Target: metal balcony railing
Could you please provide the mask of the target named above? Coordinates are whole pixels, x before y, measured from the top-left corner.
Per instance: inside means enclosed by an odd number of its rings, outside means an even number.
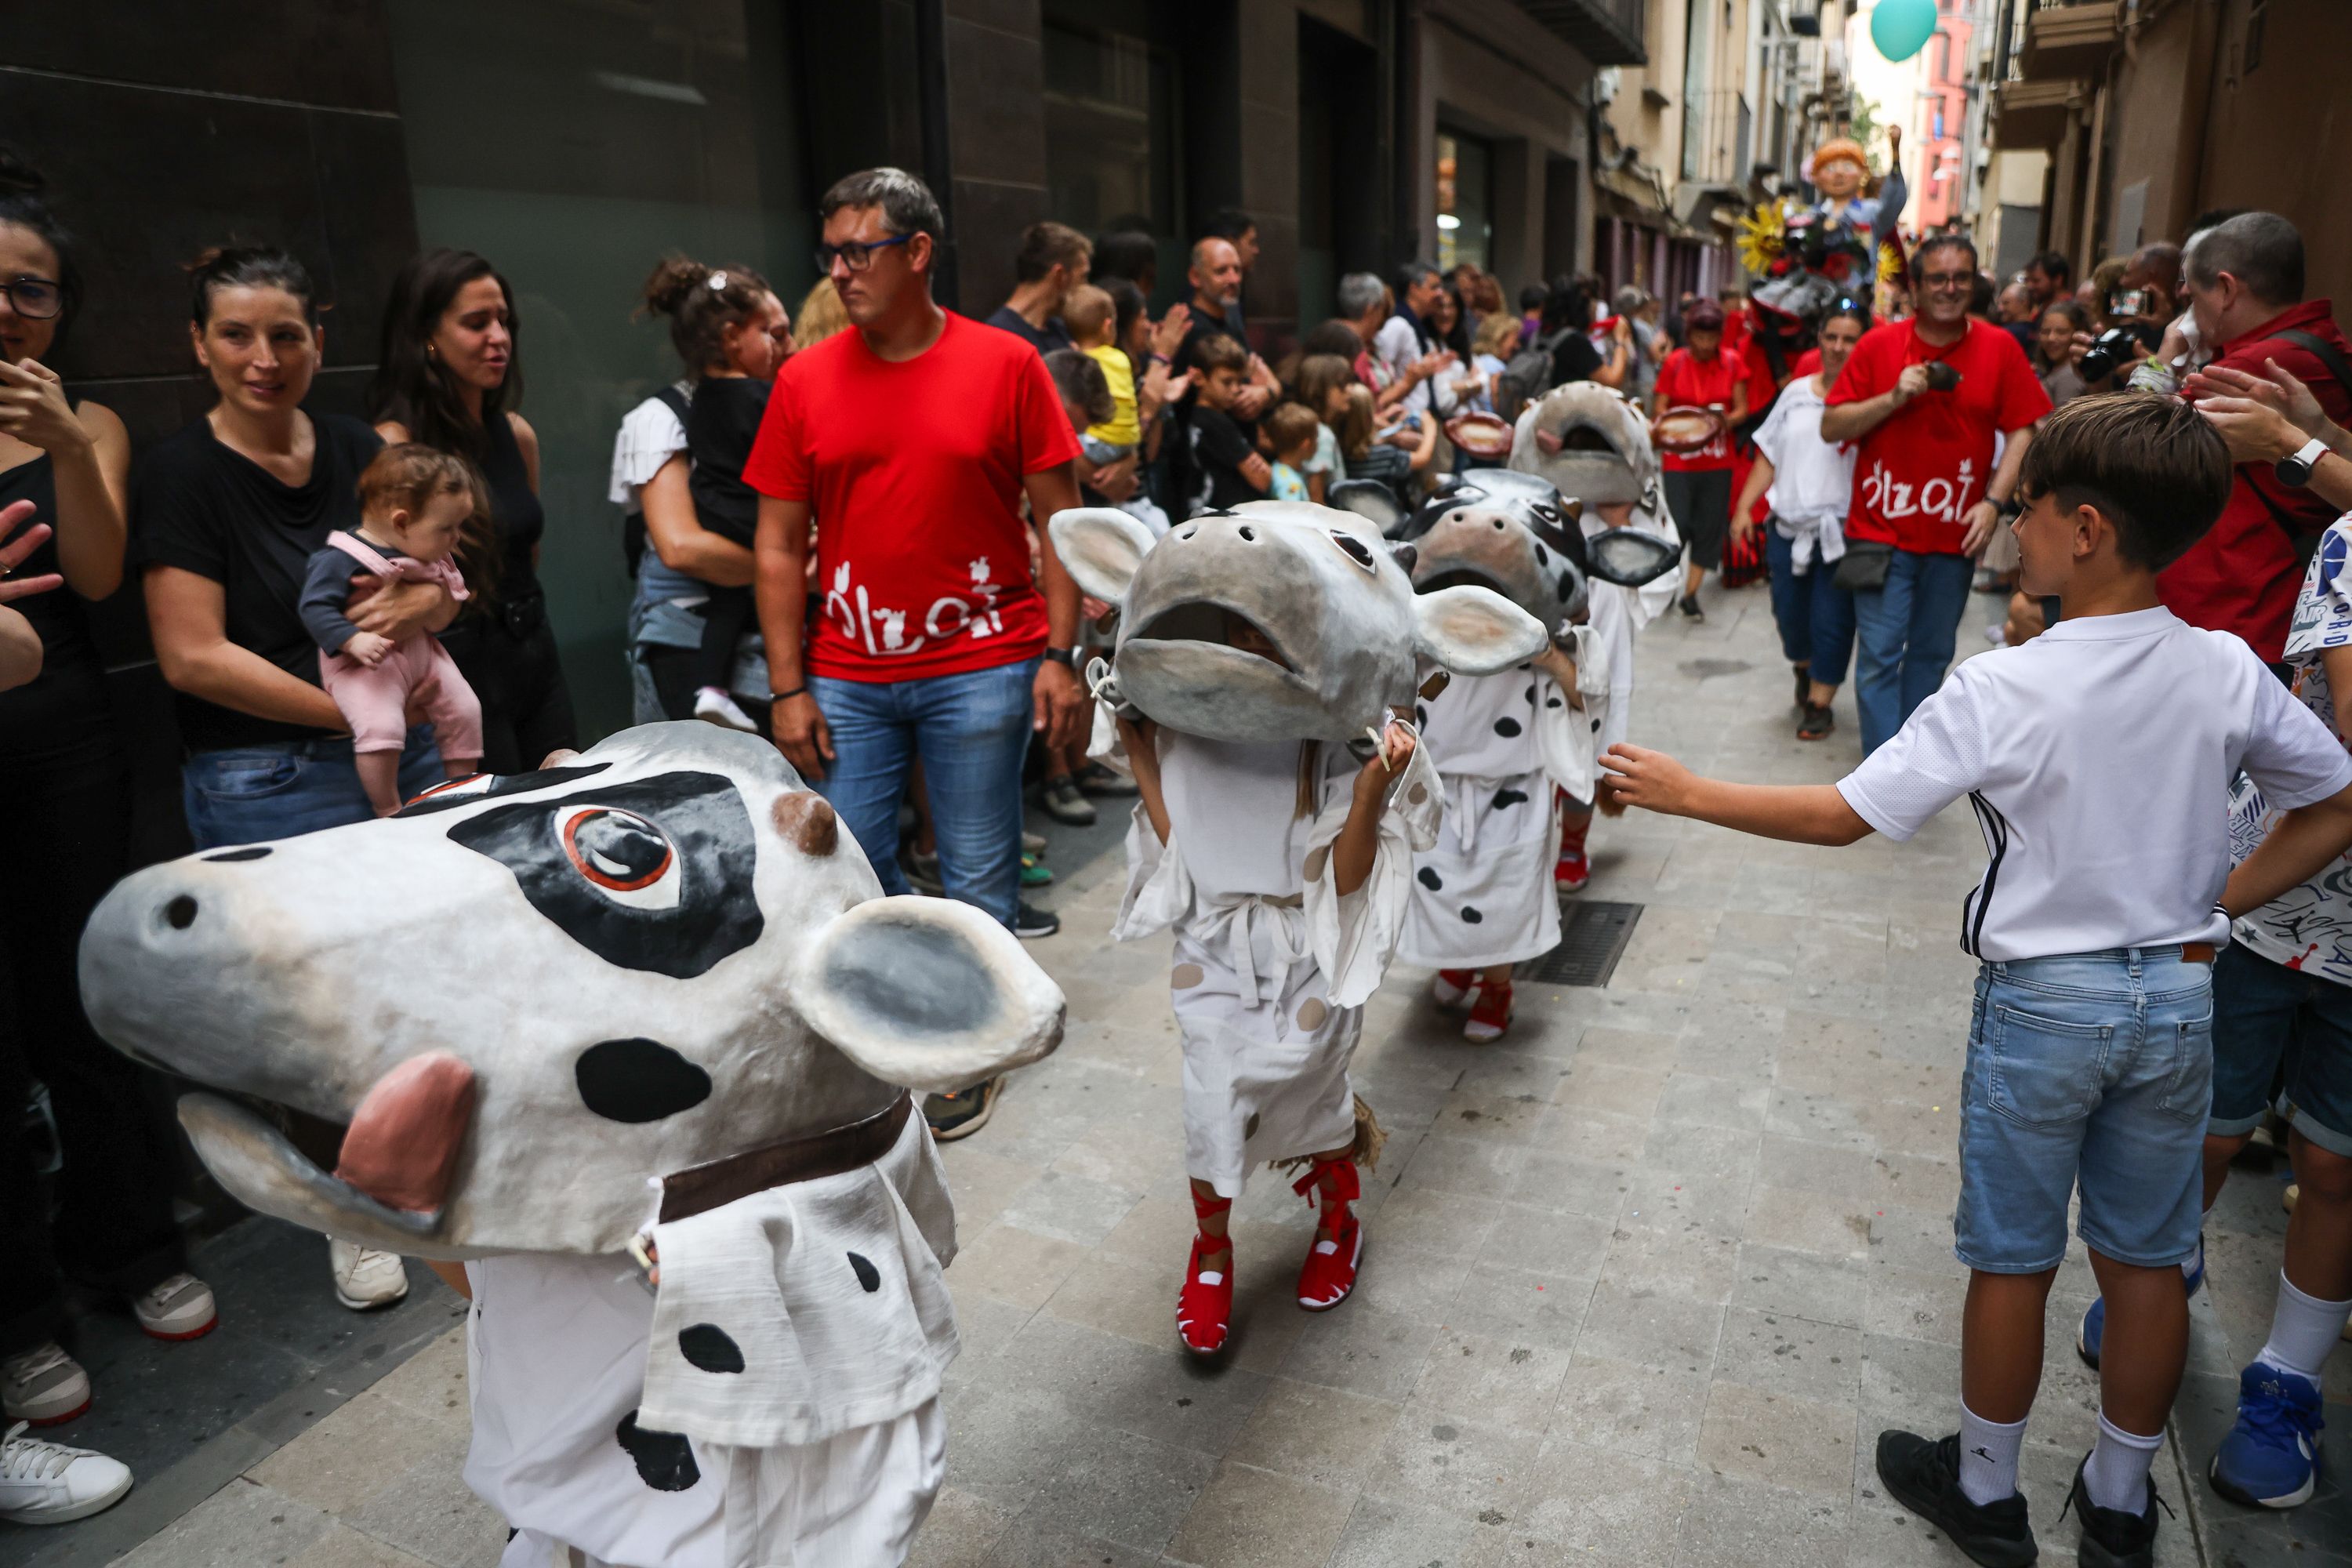
[[[1648,64],[1644,45],[1644,0],[1519,0],[1520,8],[1555,35],[1569,42],[1597,66]]]

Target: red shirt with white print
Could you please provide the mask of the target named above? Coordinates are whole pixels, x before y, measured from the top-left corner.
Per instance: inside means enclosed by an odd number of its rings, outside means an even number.
[[[1080,448],[1041,357],[1025,340],[949,312],[940,339],[915,359],[894,363],[877,358],[854,329],[791,357],[779,375],[742,479],[764,495],[810,502],[815,521],[820,608],[807,629],[807,669],[819,676],[873,682],[900,681],[995,668],[1038,656],[1048,637],[1046,606],[1031,575],[1028,540],[1021,509],[1024,478],[1076,458]]]
[[[1701,359],[1685,348],[1672,351],[1660,368],[1655,388],[1668,409],[1677,406],[1712,407],[1727,418],[1737,387],[1747,376],[1745,360],[1721,349],[1710,358]],[[1685,453],[1661,451],[1662,467],[1667,470],[1729,470],[1734,464],[1731,437],[1726,430],[1697,449]]]
[[[1923,391],[1858,442],[1854,498],[1846,530],[1848,539],[1885,542],[1916,553],[1963,553],[1964,513],[1984,497],[1994,466],[1995,435],[2029,426],[2051,411],[2051,401],[2014,338],[1998,326],[1970,320],[1956,342],[1939,347],[1918,338],[1914,319],[1877,326],[1864,335],[1825,400],[1827,407],[1864,400],[1892,390],[1906,366],[1941,360],[1961,374],[1952,392]]]

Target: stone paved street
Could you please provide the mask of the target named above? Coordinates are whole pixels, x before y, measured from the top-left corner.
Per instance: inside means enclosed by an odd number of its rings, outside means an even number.
[[[1961,1271],[1949,1252],[1958,1082],[1972,970],[1955,940],[1958,901],[1982,861],[1969,814],[1955,808],[1913,843],[1817,851],[1653,819],[1601,823],[1589,897],[1642,903],[1635,936],[1607,989],[1521,986],[1519,1023],[1498,1047],[1468,1047],[1424,1003],[1424,974],[1401,972],[1370,1007],[1359,1077],[1392,1135],[1366,1197],[1368,1262],[1357,1299],[1318,1318],[1289,1300],[1310,1215],[1282,1181],[1261,1176],[1235,1209],[1241,1327],[1223,1365],[1196,1365],[1176,1349],[1171,1310],[1189,1230],[1164,941],[1116,948],[1101,937],[1121,879],[1110,824],[1055,845],[1065,934],[1034,948],[1068,991],[1071,1026],[1058,1057],[1014,1079],[988,1128],[947,1150],[964,1248],[950,1273],[966,1348],[951,1373],[950,1479],[916,1554],[925,1566],[1165,1563],[1475,1568],[1533,1563],[1888,1565],[1964,1562],[1880,1495],[1869,1452],[1887,1424],[1947,1431],[1956,1423]],[[331,1413],[124,1560],[138,1568],[272,1563],[449,1567],[495,1563],[505,1531],[455,1479],[465,1436],[462,1341],[453,1333]],[[2211,1563],[2333,1563],[2352,1542],[2335,1487],[2294,1520],[2252,1519],[2213,1498],[2199,1473],[2228,1411],[2235,1368],[2263,1340],[2283,1220],[2271,1178],[2236,1180],[2212,1231],[2214,1290],[2198,1300],[2186,1453],[2161,1456],[2157,1484],[2181,1516],[2163,1528],[2162,1564]],[[1849,702],[1830,743],[1799,745],[1761,588],[1717,596],[1704,626],[1670,618],[1644,634],[1634,734],[1705,769],[1762,781],[1831,781],[1855,757]],[[2095,1381],[2072,1352],[2072,1327],[2094,1289],[2078,1248],[2061,1273],[2023,1480],[2051,1561],[2073,1561],[2074,1527],[2056,1518],[2068,1478],[2095,1431]]]

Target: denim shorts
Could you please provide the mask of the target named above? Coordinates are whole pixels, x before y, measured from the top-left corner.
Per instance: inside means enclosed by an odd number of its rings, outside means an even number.
[[[2068,1196],[2080,1187],[2079,1237],[2088,1247],[2122,1263],[2150,1268],[2184,1261],[2196,1250],[2201,1216],[2201,1150],[2212,1090],[2212,967],[2183,959],[2178,946],[2070,954],[1982,965],[1978,982],[1966,1065],[1960,1148],[1962,1189],[1955,1222],[1958,1258],[1974,1270],[2024,1274],[2055,1268],[2064,1258]]]
[[[2210,1134],[2233,1137],[2250,1132],[2261,1122],[2284,1068],[2284,1085],[2275,1108],[2300,1135],[2330,1152],[2352,1158],[2352,987],[2276,963],[2234,942],[2216,960],[2215,974],[2214,1075]]]

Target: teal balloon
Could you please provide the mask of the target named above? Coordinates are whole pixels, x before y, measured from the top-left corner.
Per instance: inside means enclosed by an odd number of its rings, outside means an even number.
[[[1881,0],[1870,17],[1870,32],[1874,44],[1882,56],[1891,62],[1905,61],[1918,52],[1934,33],[1938,15],[1935,0]]]

